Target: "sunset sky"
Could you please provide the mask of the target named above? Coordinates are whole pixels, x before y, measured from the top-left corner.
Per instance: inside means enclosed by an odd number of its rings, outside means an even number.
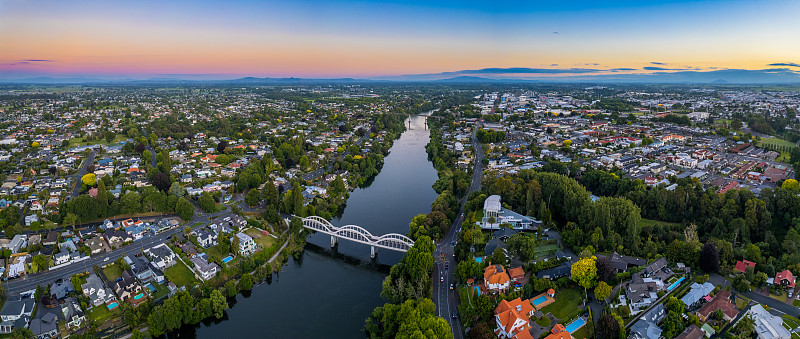
[[[335,77],[373,78],[372,77],[514,67],[553,70],[545,76],[568,76],[577,73],[600,74],[610,72],[634,73],[680,70],[751,69],[783,68],[800,72],[800,1],[450,1],[224,1],[66,1],[0,0],[0,78],[91,76],[109,78],[233,78],[247,76],[330,78]]]

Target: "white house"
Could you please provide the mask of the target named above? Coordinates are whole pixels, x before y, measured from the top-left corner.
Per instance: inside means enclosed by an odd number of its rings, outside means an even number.
[[[238,250],[240,255],[244,255],[246,256],[254,253],[256,249],[256,245],[253,238],[241,232],[235,234],[239,240],[239,248]]]

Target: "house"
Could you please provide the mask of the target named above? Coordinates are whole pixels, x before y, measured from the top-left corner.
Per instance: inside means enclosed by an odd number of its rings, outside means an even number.
[[[11,333],[13,329],[27,326],[35,304],[35,300],[32,298],[10,298],[6,300],[0,312],[0,333]]]
[[[742,260],[744,261],[737,261],[735,265],[735,270],[741,273],[745,273],[746,269],[746,268],[750,267],[754,269],[755,269],[755,263],[747,260]]]
[[[105,248],[105,244],[102,236],[94,236],[85,242],[85,243],[90,249],[92,255],[97,254],[104,250]]]
[[[510,278],[508,274],[503,266],[498,264],[494,265],[490,264],[484,269],[484,285],[487,290],[498,292],[504,292],[508,289],[510,282]]]
[[[105,286],[99,277],[93,273],[89,273],[91,274],[87,277],[87,282],[81,286],[84,296],[88,297],[92,303],[93,306],[96,306],[113,301],[116,299],[112,292],[109,288]]]
[[[666,311],[663,304],[658,304],[646,313],[630,327],[630,333],[629,338],[634,339],[658,339],[661,337],[662,329],[658,326],[661,321],[663,321],[666,316]]]
[[[52,246],[57,244],[58,240],[58,232],[52,231],[48,232],[45,238],[42,242],[42,245],[47,246]]]
[[[121,300],[126,300],[129,302],[134,303],[133,298],[135,296],[143,290],[141,286],[133,275],[128,269],[122,272],[121,278],[116,281],[112,283],[114,291]]]
[[[255,242],[254,242],[253,238],[241,232],[240,232],[235,235],[239,240],[239,246],[238,251],[240,255],[247,256],[255,252],[256,248]]]
[[[58,334],[58,320],[57,316],[52,313],[47,313],[40,318],[34,319],[31,322],[29,328],[33,334],[37,339],[47,339],[56,337]]]
[[[685,305],[686,307],[690,307],[698,302],[702,298],[710,293],[714,290],[714,285],[708,282],[703,284],[693,283],[690,288],[689,292],[680,299]]]
[[[86,320],[86,316],[84,312],[81,308],[76,298],[68,298],[61,306],[65,321],[68,326],[74,328],[80,328]]]
[[[495,333],[499,338],[515,338],[521,332],[527,332],[530,327],[529,321],[535,310],[529,300],[522,300],[518,298],[511,301],[502,300],[495,310],[495,314],[497,326]]]
[[[27,247],[27,236],[22,234],[19,234],[14,236],[10,243],[9,243],[7,248],[11,250],[12,253],[18,253],[21,248]]]
[[[144,252],[150,259],[155,266],[162,270],[163,270],[175,264],[176,257],[174,253],[166,244],[160,244],[153,247],[144,251]]]
[[[562,324],[556,324],[551,330],[551,334],[550,334],[544,338],[546,339],[571,339],[573,338],[570,334]],[[528,334],[528,337],[533,337]]]
[[[484,214],[480,224],[483,229],[499,229],[500,225],[507,224],[513,229],[518,230],[526,229],[531,230],[541,226],[541,222],[534,219],[503,208],[501,206],[501,197],[498,195],[493,195],[484,200]]]
[[[758,339],[791,339],[791,333],[787,329],[783,327],[783,320],[780,316],[775,316],[766,311],[761,304],[756,304],[750,308],[747,314],[753,317],[755,324],[755,331]]]
[[[730,301],[731,293],[725,290],[719,290],[712,300],[705,304],[698,310],[697,315],[701,321],[706,322],[710,316],[718,310],[721,310],[723,314],[723,319],[730,322],[738,316],[738,311]]]
[[[626,272],[629,268],[642,266],[647,264],[647,261],[645,259],[633,257],[625,256],[618,254],[615,250],[608,259],[611,261],[612,265],[618,273]]]
[[[107,231],[104,235],[106,242],[113,248],[119,247],[121,244],[134,240],[127,232],[123,231],[115,230]]]
[[[686,328],[681,334],[676,337],[676,339],[699,339],[704,338],[705,334],[705,332],[700,329],[700,328],[693,324],[692,324]]]
[[[210,229],[202,228],[196,232],[197,234],[197,240],[198,244],[206,248],[213,246],[217,244],[218,234]]]
[[[641,272],[644,277],[648,277],[660,271],[666,267],[668,263],[665,258],[662,257],[643,267]]]
[[[512,281],[517,282],[525,276],[525,273],[522,267],[518,267],[514,268],[511,268],[507,271]]]
[[[571,271],[569,263],[563,263],[562,265],[555,268],[545,270],[541,270],[537,272],[536,276],[540,279],[542,278],[551,280],[555,280],[562,277],[568,277],[571,275]]]
[[[195,269],[203,280],[207,280],[212,278],[217,275],[218,270],[218,266],[214,263],[210,263],[200,257],[197,256],[189,260],[195,265]]]
[[[792,273],[788,270],[784,270],[784,271],[776,273],[775,279],[774,280],[774,284],[784,287],[792,289],[795,287],[795,278]]]
[[[128,255],[124,257],[125,262],[131,267],[131,271],[138,279],[144,283],[150,282],[153,278],[153,270],[149,267],[151,266],[149,262],[141,256]]]
[[[664,283],[648,278],[643,278],[641,272],[633,275],[631,281],[625,290],[625,296],[627,299],[632,311],[638,309],[648,307],[650,304],[658,299],[657,292]]]
[[[54,283],[50,286],[50,293],[56,296],[56,299],[60,300],[64,300],[68,297],[70,293],[75,292],[75,290],[70,280],[66,280],[61,280]]]

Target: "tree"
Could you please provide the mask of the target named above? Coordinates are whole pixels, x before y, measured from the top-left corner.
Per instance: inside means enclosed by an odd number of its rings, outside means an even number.
[[[74,229],[78,219],[78,216],[72,213],[68,213],[66,217],[64,219],[64,224],[65,224],[72,227],[74,231]]]
[[[228,308],[227,300],[225,298],[218,289],[212,291],[210,298],[213,314],[216,319],[220,319],[224,314],[224,310]]]
[[[11,338],[16,339],[34,339],[35,337],[33,333],[30,329],[23,327],[18,327],[13,330]]]
[[[170,179],[168,175],[162,172],[158,172],[153,175],[153,177],[152,181],[154,186],[160,190],[165,192],[170,188],[171,184]]]
[[[709,273],[718,272],[720,265],[720,261],[719,252],[714,244],[710,242],[706,242],[703,247],[701,251],[700,258],[700,266],[705,272]]]
[[[120,203],[123,214],[130,214],[137,213],[141,211],[141,203],[139,195],[137,192],[128,192],[122,196]]]
[[[205,211],[207,213],[214,211],[215,207],[215,202],[213,197],[207,192],[203,192],[199,199],[198,198],[198,203],[199,207]]]
[[[611,261],[607,256],[602,256],[604,257],[599,257],[596,261],[598,279],[602,281],[609,282],[614,278],[616,271]]]
[[[258,205],[260,197],[259,194],[258,190],[254,189],[250,189],[246,195],[244,200],[246,204],[252,207]]]
[[[84,175],[83,175],[81,179],[81,183],[89,187],[95,186],[96,182],[96,178],[94,173],[88,173]]]
[[[571,279],[586,289],[590,289],[594,287],[596,282],[597,276],[596,257],[594,256],[583,258],[574,263],[571,267]]]
[[[595,291],[594,291],[596,299],[601,302],[607,299],[610,295],[612,291],[612,287],[609,285],[604,281],[600,281],[595,288]]]
[[[620,335],[620,327],[618,321],[611,315],[606,314],[602,315],[598,321],[597,328],[597,335],[599,339],[618,339]]]
[[[507,261],[507,257],[503,249],[502,248],[498,248],[492,253],[491,258],[492,265],[493,264],[506,265]]]
[[[177,181],[176,181],[171,184],[171,185],[169,189],[169,193],[176,196],[176,197],[181,198],[185,196],[186,195],[186,191],[181,184]]]
[[[30,273],[35,273],[47,270],[50,264],[50,257],[42,254],[38,254],[33,257],[32,262],[30,266]]]
[[[179,214],[181,218],[185,221],[189,221],[193,216],[195,212],[194,206],[185,198],[181,198],[177,200],[175,208],[175,212]]]
[[[217,145],[216,149],[218,153],[224,154],[225,152],[225,150],[228,146],[228,142],[225,140],[221,140]]]
[[[253,281],[252,275],[248,273],[244,273],[240,278],[238,284],[238,289],[241,290],[250,290],[252,289],[254,284]]]

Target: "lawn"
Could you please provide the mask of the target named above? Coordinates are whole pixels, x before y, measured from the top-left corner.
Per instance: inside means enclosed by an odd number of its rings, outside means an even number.
[[[787,297],[787,292],[783,290],[779,290],[780,294],[779,295],[775,295],[771,293],[769,293],[769,297],[779,301],[782,302],[786,302],[788,295]]]
[[[253,238],[256,243],[262,248],[270,248],[273,244],[275,239],[268,235],[262,233],[261,230],[254,228],[249,228],[245,233]]]
[[[536,323],[540,326],[545,327],[549,327],[551,324],[551,322],[549,318],[545,316],[544,316],[535,320]]]
[[[537,245],[534,250],[534,257],[537,258],[541,258],[549,256],[553,254],[560,249],[556,242],[555,244],[553,244]]]
[[[642,218],[640,221],[640,227],[653,226],[657,225],[658,224],[669,226],[676,226],[680,224],[678,223],[661,221],[649,219]]]
[[[176,284],[177,287],[184,286],[192,286],[197,280],[193,272],[181,261],[177,261],[176,264],[168,268],[164,271],[166,278]]]
[[[115,138],[111,143],[107,142],[104,138],[98,140],[88,141],[84,141],[84,138],[78,137],[69,139],[69,148],[83,145],[94,145],[98,144],[105,145],[110,145],[118,144],[123,141],[127,140],[127,137],[117,134]]]
[[[573,338],[592,338],[592,334],[589,331],[588,326],[583,326],[578,330],[571,334]]]
[[[151,284],[156,288],[156,292],[152,294],[152,299],[155,300],[167,295],[170,293],[169,289],[164,285],[156,283],[155,281],[151,282]],[[149,290],[148,288],[148,292],[149,294]]]
[[[563,321],[569,319],[563,319],[568,317],[581,308],[581,305],[583,297],[583,291],[575,288],[571,288],[569,289],[565,289],[557,292],[555,296],[556,301],[553,303],[543,308],[542,311],[544,314],[551,313],[558,319]]]
[[[215,245],[206,249],[205,252],[210,258],[219,259],[221,259],[226,257],[230,254],[220,250],[219,245]],[[213,262],[213,259],[209,259],[212,260]]]
[[[115,264],[111,264],[104,267],[103,271],[109,281],[110,282],[114,281],[119,278],[120,278],[122,273],[122,269],[119,265]]]
[[[764,147],[764,145],[767,145],[775,147],[779,147],[783,146],[784,147],[791,148],[796,147],[796,144],[792,142],[785,140],[777,138],[764,138],[759,141],[758,144],[759,147]]]
[[[102,324],[112,318],[120,314],[120,308],[118,307],[113,310],[109,311],[105,304],[100,304],[102,305],[94,306],[88,313],[88,320],[95,320],[97,324]]]

